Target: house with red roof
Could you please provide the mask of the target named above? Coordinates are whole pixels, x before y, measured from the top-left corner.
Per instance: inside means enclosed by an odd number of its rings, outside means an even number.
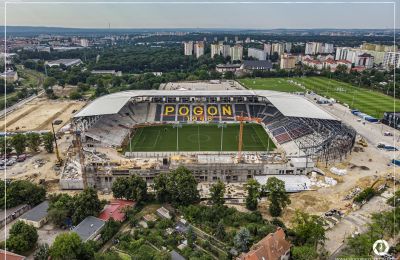
[[[242,253],[236,260],[288,260],[290,256],[290,249],[291,245],[289,241],[286,240],[286,236],[282,228],[278,227],[275,233],[271,233],[269,234],[257,243],[253,245],[248,253]]]
[[[0,260],[25,260],[26,258],[27,257],[23,256],[7,251],[0,249]]]
[[[126,218],[126,209],[134,206],[135,202],[127,200],[119,199],[117,199],[112,201],[111,200],[110,204],[106,205],[104,209],[100,213],[99,217],[98,218],[102,220],[107,221],[111,218],[112,218],[116,221],[118,221],[123,222]]]

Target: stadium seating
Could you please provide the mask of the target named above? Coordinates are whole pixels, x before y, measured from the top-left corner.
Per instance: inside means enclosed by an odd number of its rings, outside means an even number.
[[[321,143],[326,141],[327,136],[331,136],[334,131],[340,132],[344,129],[339,121],[305,118],[297,118],[284,116],[278,109],[270,104],[256,103],[217,103],[214,99],[213,103],[194,104],[182,103],[136,103],[130,102],[120,110],[118,114],[114,115],[103,115],[86,131],[85,135],[89,138],[110,146],[119,146],[126,138],[129,134],[133,126],[137,124],[156,122],[174,122],[178,121],[184,123],[191,121],[204,121],[217,123],[223,121],[236,121],[236,117],[242,115],[246,117],[257,118],[261,119],[262,124],[274,137],[277,142],[281,144],[292,141],[300,141],[312,135],[313,140]]]

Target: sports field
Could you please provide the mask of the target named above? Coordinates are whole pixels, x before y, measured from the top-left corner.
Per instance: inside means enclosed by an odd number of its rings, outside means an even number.
[[[349,105],[350,108],[359,110],[365,113],[378,118],[382,118],[385,111],[393,111],[394,103],[396,101],[396,108],[400,108],[400,99],[395,99],[382,93],[362,88],[352,86],[351,84],[323,77],[303,77],[301,78],[273,78],[241,79],[240,82],[248,88],[257,89],[273,90],[287,92],[303,92],[305,90],[288,81],[291,80],[300,83],[307,89],[328,98],[333,98],[341,103],[345,103]]]
[[[175,127],[171,125],[153,126],[138,128],[125,150],[138,151],[238,151],[239,124],[226,124],[222,127],[216,124],[199,125],[179,125],[182,127]],[[272,150],[276,147],[263,128],[257,124],[245,124],[243,134],[243,151],[263,151]]]

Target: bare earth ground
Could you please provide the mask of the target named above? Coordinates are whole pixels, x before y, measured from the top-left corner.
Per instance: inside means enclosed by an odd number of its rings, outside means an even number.
[[[59,125],[55,125],[55,131],[59,130],[67,122],[68,122],[73,115],[73,111],[79,111],[85,104],[86,102],[66,100],[50,100],[44,97],[40,97],[31,101],[17,109],[6,117],[6,121],[3,120],[0,124],[0,129],[4,129],[5,125],[7,126],[7,131],[15,131],[44,130],[51,130],[51,122],[57,119],[61,119],[63,122]]]

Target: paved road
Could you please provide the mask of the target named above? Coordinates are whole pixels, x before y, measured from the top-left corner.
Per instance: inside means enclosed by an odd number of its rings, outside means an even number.
[[[334,259],[340,252],[340,251],[344,246],[344,239],[349,236],[355,232],[362,233],[366,231],[368,227],[367,224],[371,222],[371,217],[373,213],[375,213],[390,210],[392,207],[385,203],[387,199],[381,196],[376,196],[366,203],[362,208],[347,215],[336,225],[331,229],[326,232],[327,239],[325,245],[326,250],[332,254],[330,259]]]

